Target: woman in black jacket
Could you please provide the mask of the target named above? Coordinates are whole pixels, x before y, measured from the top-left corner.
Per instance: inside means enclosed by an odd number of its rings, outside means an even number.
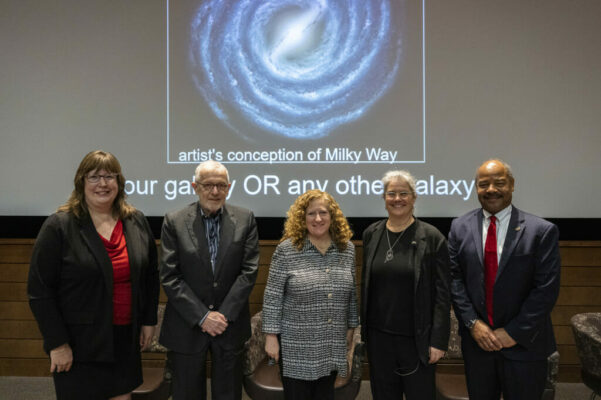
[[[402,399],[403,393],[408,400],[435,400],[435,364],[444,354],[448,345],[450,318],[450,265],[446,239],[436,228],[414,217],[414,206],[416,198],[415,180],[411,174],[405,171],[390,171],[383,177],[385,206],[389,217],[370,225],[363,233],[363,257],[361,309],[361,318],[363,339],[366,343],[369,360],[372,395],[375,400],[392,399]]]
[[[112,154],[101,151],[95,151],[86,155],[80,164],[74,179],[74,189],[68,201],[44,222],[33,249],[28,282],[30,305],[44,339],[44,349],[49,355],[58,400],[67,399],[130,399],[132,390],[142,383],[140,350],[149,344],[156,324],[159,287],[157,265],[157,250],[151,230],[144,216],[125,201],[124,180],[119,162]]]

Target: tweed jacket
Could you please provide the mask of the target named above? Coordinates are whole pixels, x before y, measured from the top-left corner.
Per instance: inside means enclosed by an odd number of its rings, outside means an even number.
[[[355,256],[354,245],[349,241],[345,250],[340,252],[333,243],[323,256],[307,239],[300,251],[287,239],[278,245],[272,259],[268,280],[265,290],[263,308],[263,332],[280,335],[282,367],[283,376],[305,380],[315,380],[337,370],[339,375],[347,376],[347,355],[346,331],[358,325],[358,314],[355,284]]]

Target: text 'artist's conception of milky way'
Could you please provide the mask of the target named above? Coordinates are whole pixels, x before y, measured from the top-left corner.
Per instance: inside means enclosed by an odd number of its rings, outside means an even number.
[[[216,116],[231,128],[247,139],[258,139],[249,134],[249,124],[256,127],[255,131],[267,131],[279,136],[298,139],[313,139],[323,137],[337,127],[360,118],[392,85],[398,70],[401,56],[401,39],[399,29],[392,23],[391,6],[389,0],[270,0],[210,0],[202,2],[192,19],[190,55],[191,69],[196,86]]]

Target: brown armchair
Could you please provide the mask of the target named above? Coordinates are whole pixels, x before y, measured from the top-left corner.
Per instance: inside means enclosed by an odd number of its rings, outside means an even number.
[[[243,384],[246,392],[251,399],[272,400],[284,400],[283,389],[278,365],[269,365],[267,356],[264,350],[265,344],[265,336],[262,332],[262,311],[253,316],[251,320],[252,334],[246,345],[246,358]],[[361,382],[363,345],[361,341],[360,327],[356,327],[354,332],[353,341],[347,357],[350,367],[348,377],[337,377],[335,384],[335,400],[354,399],[359,391]]]
[[[451,309],[451,328],[447,355],[437,364],[436,378],[437,400],[469,400],[464,372],[461,345],[461,338],[458,333],[459,324],[454,312]],[[555,396],[555,389],[559,363],[559,353],[556,351],[548,357],[546,386],[541,400],[553,400]]]
[[[165,361],[165,366],[157,368],[147,367],[143,368],[143,383],[132,392],[132,400],[167,400],[171,394],[171,372],[169,368],[168,361]],[[160,332],[165,309],[165,304],[158,305],[158,323],[149,348],[144,352],[151,353],[166,353],[167,349],[158,343],[158,337]]]
[[[596,395],[601,395],[601,313],[583,313],[574,315],[571,319],[572,328],[578,354],[581,364],[581,375],[584,384],[592,390],[591,399],[594,399]]]

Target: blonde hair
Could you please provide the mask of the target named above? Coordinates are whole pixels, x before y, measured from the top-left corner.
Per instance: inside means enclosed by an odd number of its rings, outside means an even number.
[[[283,236],[280,241],[290,239],[292,243],[298,250],[302,249],[307,235],[306,214],[306,210],[312,201],[318,199],[324,200],[328,209],[331,219],[329,231],[332,240],[335,244],[339,251],[345,251],[348,242],[352,236],[352,232],[338,204],[330,194],[313,188],[298,197],[287,212],[287,218],[285,223]]]
[[[125,201],[126,195],[124,190],[125,180],[121,172],[121,167],[119,162],[113,154],[99,150],[88,153],[82,160],[76,172],[74,179],[74,189],[66,203],[60,206],[57,211],[61,212],[72,212],[77,218],[81,218],[89,213],[85,199],[85,178],[89,172],[104,170],[109,173],[116,174],[118,188],[118,192],[113,204],[113,214],[122,219],[134,213],[136,209]]]

